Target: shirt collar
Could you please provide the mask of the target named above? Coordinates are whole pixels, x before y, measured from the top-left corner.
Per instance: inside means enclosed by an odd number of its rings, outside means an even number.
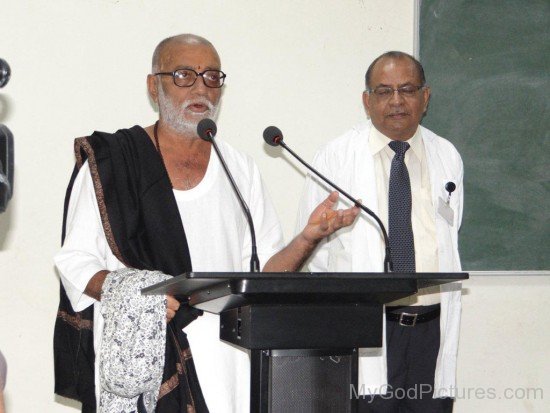
[[[370,132],[369,147],[370,151],[373,156],[385,148],[392,140],[386,136],[378,130],[373,125]],[[421,129],[422,128],[418,127],[415,133],[411,138],[406,141],[410,145],[411,149],[418,159],[422,161],[423,155],[422,138]]]

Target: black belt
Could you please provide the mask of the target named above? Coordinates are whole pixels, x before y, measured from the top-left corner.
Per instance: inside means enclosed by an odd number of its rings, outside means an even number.
[[[427,322],[435,319],[440,316],[440,306],[438,306],[435,309],[424,313],[418,314],[410,312],[386,312],[386,318],[388,321],[397,322],[402,326],[411,327],[415,326],[417,324]]]

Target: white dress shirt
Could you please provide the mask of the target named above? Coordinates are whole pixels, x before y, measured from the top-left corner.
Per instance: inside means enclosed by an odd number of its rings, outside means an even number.
[[[430,197],[435,210],[434,221],[437,244],[437,254],[438,272],[456,272],[461,270],[458,248],[458,229],[461,223],[463,199],[463,165],[459,154],[451,143],[420,126],[420,132],[424,145],[424,153],[430,186]],[[313,161],[314,167],[349,193],[362,200],[363,204],[380,216],[378,186],[376,180],[376,162],[369,144],[373,127],[369,120],[357,126],[327,144],[318,151]],[[320,243],[306,264],[311,272],[383,272],[384,250],[381,232],[376,221],[366,214],[360,214],[352,226],[341,229]],[[441,311],[440,321],[441,339],[434,380],[434,397],[450,397],[456,386],[456,364],[460,324],[461,300],[461,282],[440,285]],[[387,378],[386,344],[384,334],[382,348],[360,349],[359,370],[359,394],[378,394],[386,392]],[[303,227],[311,212],[331,191],[322,181],[308,174],[298,214],[297,228]],[[448,195],[445,186],[447,182],[455,182],[456,188],[447,204]],[[452,218],[442,215],[439,206],[442,201],[446,204]],[[337,208],[349,207],[351,203],[341,196]]]
[[[414,241],[416,272],[435,272],[439,271],[438,260],[438,249],[436,237],[435,218],[435,210],[432,200],[431,188],[425,153],[424,144],[420,128],[418,128],[414,136],[407,140],[411,148],[405,153],[405,162],[409,175],[411,186],[412,205],[411,212],[411,219]],[[388,229],[388,213],[389,181],[392,161],[395,153],[389,146],[391,140],[373,127],[370,131],[369,147],[373,157],[374,163],[378,199],[379,217]],[[386,304],[390,306],[430,305],[440,303],[439,287],[421,288],[417,294]]]

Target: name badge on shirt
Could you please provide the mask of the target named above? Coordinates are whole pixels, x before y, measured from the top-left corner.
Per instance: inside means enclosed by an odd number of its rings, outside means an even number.
[[[446,202],[440,197],[439,198],[439,205],[437,211],[439,215],[445,219],[450,226],[453,226],[454,220],[454,212],[450,205]]]

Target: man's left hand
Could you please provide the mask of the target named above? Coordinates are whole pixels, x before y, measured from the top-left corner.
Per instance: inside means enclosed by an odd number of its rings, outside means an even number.
[[[174,317],[180,306],[180,304],[178,300],[172,296],[170,295],[166,295],[166,318],[167,322],[170,322]]]

